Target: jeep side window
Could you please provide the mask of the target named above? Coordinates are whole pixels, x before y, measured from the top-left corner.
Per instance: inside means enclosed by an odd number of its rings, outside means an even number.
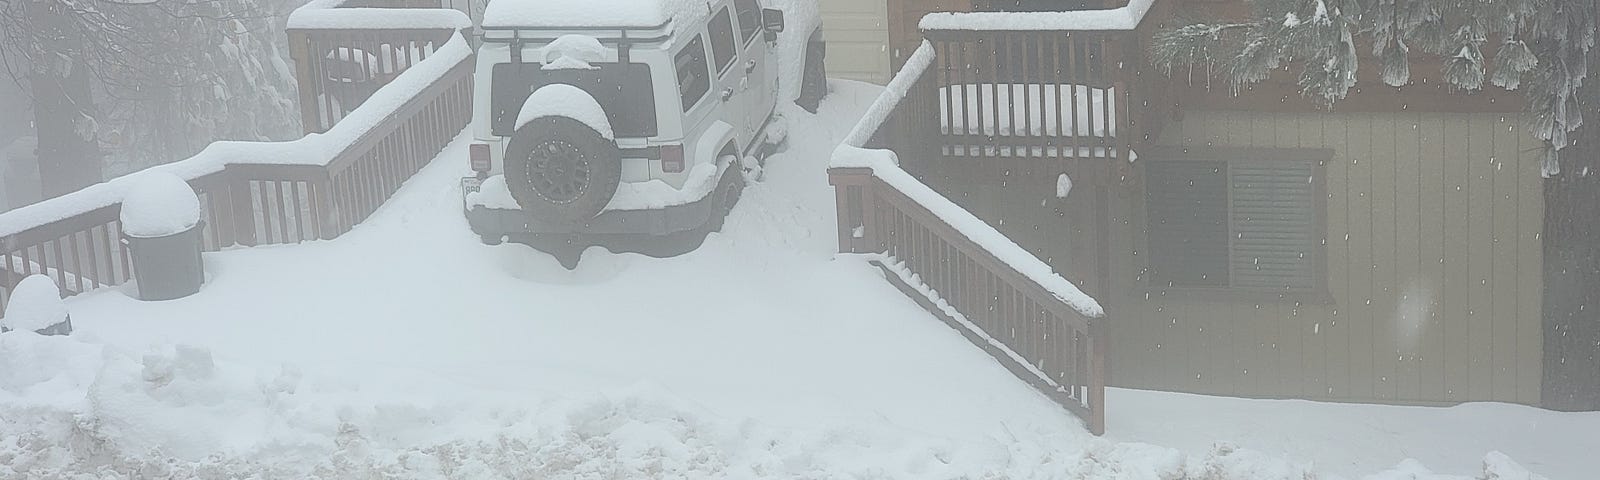
[[[741,36],[747,42],[753,40],[757,35],[761,29],[761,11],[756,0],[735,0],[735,7],[737,11],[738,20]]]
[[[734,62],[736,56],[735,49],[735,40],[730,12],[726,6],[713,18],[710,24],[710,32],[714,57],[718,67],[717,72],[725,72]]]
[[[706,56],[703,37],[698,35],[682,50],[675,55],[675,62],[683,111],[687,112],[707,94],[710,88],[710,76]]]

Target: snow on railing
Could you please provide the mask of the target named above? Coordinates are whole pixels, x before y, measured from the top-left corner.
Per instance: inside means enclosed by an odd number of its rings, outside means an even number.
[[[302,122],[306,133],[322,132],[341,120],[354,106],[364,104],[370,95],[401,73],[431,56],[457,32],[472,28],[472,21],[461,11],[440,7],[442,2],[414,1],[380,5],[352,0],[318,0],[296,9],[290,16],[286,33],[294,62],[302,112]]]
[[[345,0],[311,2],[295,10],[288,19],[287,28],[298,30],[412,30],[450,28],[458,30],[470,28],[472,23],[465,13],[457,10],[436,8],[398,8],[344,7]]]
[[[933,47],[925,41],[909,58],[905,66],[889,84],[842,143],[835,149],[829,168],[869,168],[876,177],[932,210],[966,236],[1085,316],[1096,317],[1103,315],[1103,310],[1096,300],[1056,273],[1048,265],[985,222],[914,178],[899,166],[898,156],[893,150],[865,148],[867,144],[884,125],[911,89],[928,71],[934,60]]]
[[[471,46],[459,33],[456,15],[440,15],[448,21],[433,25],[430,35],[441,40],[429,55],[396,74],[328,130],[285,142],[215,142],[193,157],[139,171],[24,207],[0,213],[0,315],[12,284],[28,273],[46,272],[65,290],[75,293],[126,281],[133,275],[127,253],[120,245],[121,227],[117,218],[123,196],[142,176],[166,172],[187,180],[201,198],[205,222],[204,247],[212,251],[229,246],[286,243],[336,237],[367,216],[405,180],[451,140],[469,121],[473,66]],[[399,9],[386,9],[385,14],[411,15]],[[318,107],[302,103],[302,110]]]
[[[190,181],[220,172],[231,165],[272,165],[327,166],[342,152],[354,145],[380,123],[395,115],[402,105],[457,66],[468,60],[472,53],[465,40],[458,35],[432,57],[402,74],[327,132],[309,134],[299,139],[281,142],[220,141],[212,143],[193,157],[131,173],[54,198],[0,213],[0,238],[12,236],[29,229],[120,203],[122,197],[139,178],[149,173],[160,172],[170,173]]]
[[[938,108],[932,98],[938,91],[932,69],[937,59],[934,45],[924,41],[831,156],[829,175],[838,203],[838,232],[841,252],[874,255],[892,283],[987,352],[1016,375],[1085,420],[1092,433],[1103,434],[1106,339],[1103,306],[1035,256],[990,225],[901,169],[898,155],[931,155],[934,139],[921,136]]]
[[[1060,12],[942,12],[927,14],[918,25],[924,30],[1030,31],[1089,31],[1132,30],[1137,28],[1156,0],[1132,0],[1125,6],[1112,9],[1064,11]]]

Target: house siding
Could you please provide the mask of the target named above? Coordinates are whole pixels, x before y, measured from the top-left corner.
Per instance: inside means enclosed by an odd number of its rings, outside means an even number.
[[[820,5],[823,21],[823,34],[828,48],[826,61],[829,77],[856,80],[886,85],[890,74],[890,58],[887,46],[889,41],[887,4],[881,1],[821,0]]]
[[[1144,267],[1143,193],[1141,184],[1114,196],[1110,296],[1112,340],[1111,383],[1117,386],[1225,395],[1427,404],[1493,400],[1538,405],[1540,392],[1543,195],[1539,174],[1540,142],[1525,133],[1519,115],[1492,113],[1286,113],[1191,111],[1165,129],[1157,144],[1175,147],[1243,147],[1333,149],[1334,155],[1324,168],[1327,278],[1331,302],[1253,299],[1148,288],[1138,276]]]

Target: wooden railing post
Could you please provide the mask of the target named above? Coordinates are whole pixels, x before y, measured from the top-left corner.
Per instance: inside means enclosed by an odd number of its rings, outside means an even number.
[[[306,31],[288,30],[287,34],[291,58],[294,63],[303,132],[307,134],[321,131],[321,117],[318,110],[320,104],[317,98],[320,88],[320,82],[316,82],[313,73],[313,60],[310,48],[310,38]]]
[[[239,176],[228,180],[231,201],[233,209],[234,239],[237,244],[243,246],[258,246],[257,238],[255,209],[254,205],[255,195],[253,194],[251,182],[248,177]]]
[[[1106,427],[1105,411],[1106,407],[1105,398],[1105,389],[1107,382],[1107,374],[1106,361],[1109,342],[1107,337],[1106,316],[1089,319],[1089,326],[1088,330],[1090,350],[1088,357],[1089,369],[1087,404],[1090,415],[1086,421],[1091,432],[1095,435],[1103,435]]]
[[[876,238],[870,230],[867,211],[869,203],[868,199],[872,194],[870,187],[872,177],[871,168],[833,168],[828,170],[830,183],[835,189],[839,248],[841,253],[868,253],[873,242],[866,240],[870,238]],[[858,227],[861,236],[857,237]]]
[[[318,238],[324,240],[331,240],[342,233],[339,220],[340,216],[340,208],[335,199],[330,173],[323,169],[314,181],[310,182],[312,194],[310,199],[312,203],[312,211],[314,212]]]

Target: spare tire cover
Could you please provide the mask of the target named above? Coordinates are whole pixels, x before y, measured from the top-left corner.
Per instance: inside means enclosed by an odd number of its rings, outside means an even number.
[[[527,213],[540,220],[563,223],[581,223],[597,217],[615,194],[621,179],[620,152],[616,145],[589,126],[575,119],[559,116],[547,116],[530,120],[514,133],[508,145],[505,157],[505,177],[512,196]]]

